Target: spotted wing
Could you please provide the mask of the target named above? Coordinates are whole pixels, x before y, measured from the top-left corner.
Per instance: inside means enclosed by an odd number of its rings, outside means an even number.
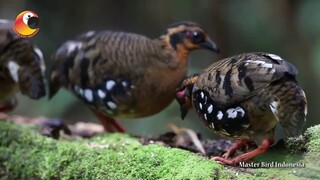
[[[229,106],[243,101],[255,95],[267,87],[286,76],[290,76],[294,77],[298,71],[294,66],[277,55],[265,53],[245,53],[222,60],[212,64],[209,68],[205,69],[204,71],[199,77],[194,87],[194,91],[200,89],[208,92],[213,100],[221,106]]]
[[[193,93],[193,105],[199,116],[201,120],[205,123],[207,127],[213,129],[223,136],[227,136],[230,137],[240,131],[249,127],[249,123],[248,114],[245,108],[244,108],[239,104],[235,104],[227,108],[222,108],[214,101],[210,97],[209,93],[205,91],[199,89]]]

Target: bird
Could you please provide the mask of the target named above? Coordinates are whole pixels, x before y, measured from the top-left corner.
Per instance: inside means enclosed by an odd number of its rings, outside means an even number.
[[[27,10],[20,13],[16,18],[13,29],[20,37],[22,37],[26,38],[34,36],[39,30],[39,18],[37,14],[32,11]]]
[[[295,136],[299,135],[306,120],[307,110],[307,99],[303,90],[298,84],[296,78],[298,71],[295,66],[278,55],[270,53],[260,52],[253,52],[251,53],[244,53],[223,59],[215,62],[198,74],[193,74],[186,77],[176,91],[176,99],[180,105],[181,114],[181,118],[184,119],[190,109],[194,109],[201,121],[211,130],[224,138],[235,140],[234,145],[221,157],[213,157],[212,160],[228,165],[235,165],[241,162],[245,162],[265,152],[274,142],[275,129],[278,123],[283,127],[284,131],[287,136]],[[236,150],[245,146],[248,147],[253,144],[258,147],[254,150],[239,155],[233,158],[228,158],[233,155]]]
[[[198,49],[207,49],[214,52],[218,52],[219,50],[216,44],[211,39],[205,30],[201,28],[198,24],[188,21],[181,21],[169,25],[164,33],[160,37],[153,39],[147,37],[143,35],[122,31],[112,31],[108,30],[100,31],[89,31],[77,37],[73,40],[67,41],[61,45],[53,56],[53,64],[50,75],[49,86],[49,97],[52,98],[60,88],[64,87],[87,105],[101,122],[107,132],[125,132],[124,128],[116,122],[115,118],[137,118],[150,116],[159,112],[169,105],[174,99],[176,89],[187,73],[188,56],[191,51]]]
[[[0,19],[0,112],[7,112],[13,110],[17,105],[17,101],[15,96],[19,91],[24,95],[28,96],[29,98],[37,100],[45,96],[46,94],[45,83],[46,83],[45,76],[45,65],[42,52],[38,47],[36,47],[30,39],[24,38],[19,37],[13,30],[14,22],[9,20],[4,19]]]

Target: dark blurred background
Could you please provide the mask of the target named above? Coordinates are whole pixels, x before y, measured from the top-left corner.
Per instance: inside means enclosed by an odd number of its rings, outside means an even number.
[[[219,46],[222,52],[218,55],[204,50],[193,52],[189,59],[189,73],[198,72],[216,60],[236,54],[255,51],[263,51],[277,54],[296,65],[299,70],[298,80],[308,96],[308,108],[309,112],[305,128],[319,123],[318,118],[320,95],[316,95],[320,90],[320,1],[312,0],[270,0],[266,1],[256,0],[239,1],[235,0],[174,0],[170,1],[156,0],[151,1],[147,0],[132,1],[126,0],[100,0],[93,1],[79,0],[75,1],[49,0],[28,0],[22,1],[0,0],[0,18],[13,19],[23,10],[32,10],[40,16],[40,31],[32,40],[43,50],[48,70],[51,66],[50,57],[61,43],[87,30],[102,30],[106,29],[127,31],[146,35],[151,38],[156,38],[164,32],[167,25],[177,21],[188,20],[197,22],[209,33],[211,37]],[[19,107],[12,113],[35,117],[36,116],[59,117],[70,123],[78,121],[98,121],[82,103],[65,90],[61,90],[50,102],[47,97],[39,101],[33,101],[19,95]],[[169,107],[159,114],[146,118],[134,120],[124,120],[120,121],[130,133],[143,135],[165,133],[168,129],[165,124],[172,122],[180,126],[189,127],[213,137],[211,132],[204,127],[192,111],[185,121],[181,121],[177,103],[173,102]]]

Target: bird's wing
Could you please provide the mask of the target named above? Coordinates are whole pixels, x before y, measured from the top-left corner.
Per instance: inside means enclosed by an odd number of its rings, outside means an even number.
[[[287,75],[294,77],[298,72],[294,66],[277,55],[265,53],[245,53],[218,61],[212,64],[209,68],[205,69],[196,82],[194,90],[201,89],[210,93],[212,99],[219,104],[226,106],[241,102],[255,95],[262,90],[283,77]]]

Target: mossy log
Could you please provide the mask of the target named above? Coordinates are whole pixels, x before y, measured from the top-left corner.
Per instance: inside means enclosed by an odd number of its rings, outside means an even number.
[[[67,140],[55,140],[51,138],[40,135],[34,127],[17,125],[2,121],[0,123],[0,175],[1,179],[303,179],[320,178],[319,168],[320,162],[318,159],[320,152],[319,148],[320,142],[320,126],[316,126],[308,129],[303,137],[288,139],[285,144],[291,148],[301,148],[301,146],[306,146],[307,152],[300,154],[299,162],[305,163],[305,168],[247,168],[229,167],[218,164],[202,156],[180,149],[164,147],[160,145],[143,145],[136,139],[126,134],[104,134],[91,139]]]

